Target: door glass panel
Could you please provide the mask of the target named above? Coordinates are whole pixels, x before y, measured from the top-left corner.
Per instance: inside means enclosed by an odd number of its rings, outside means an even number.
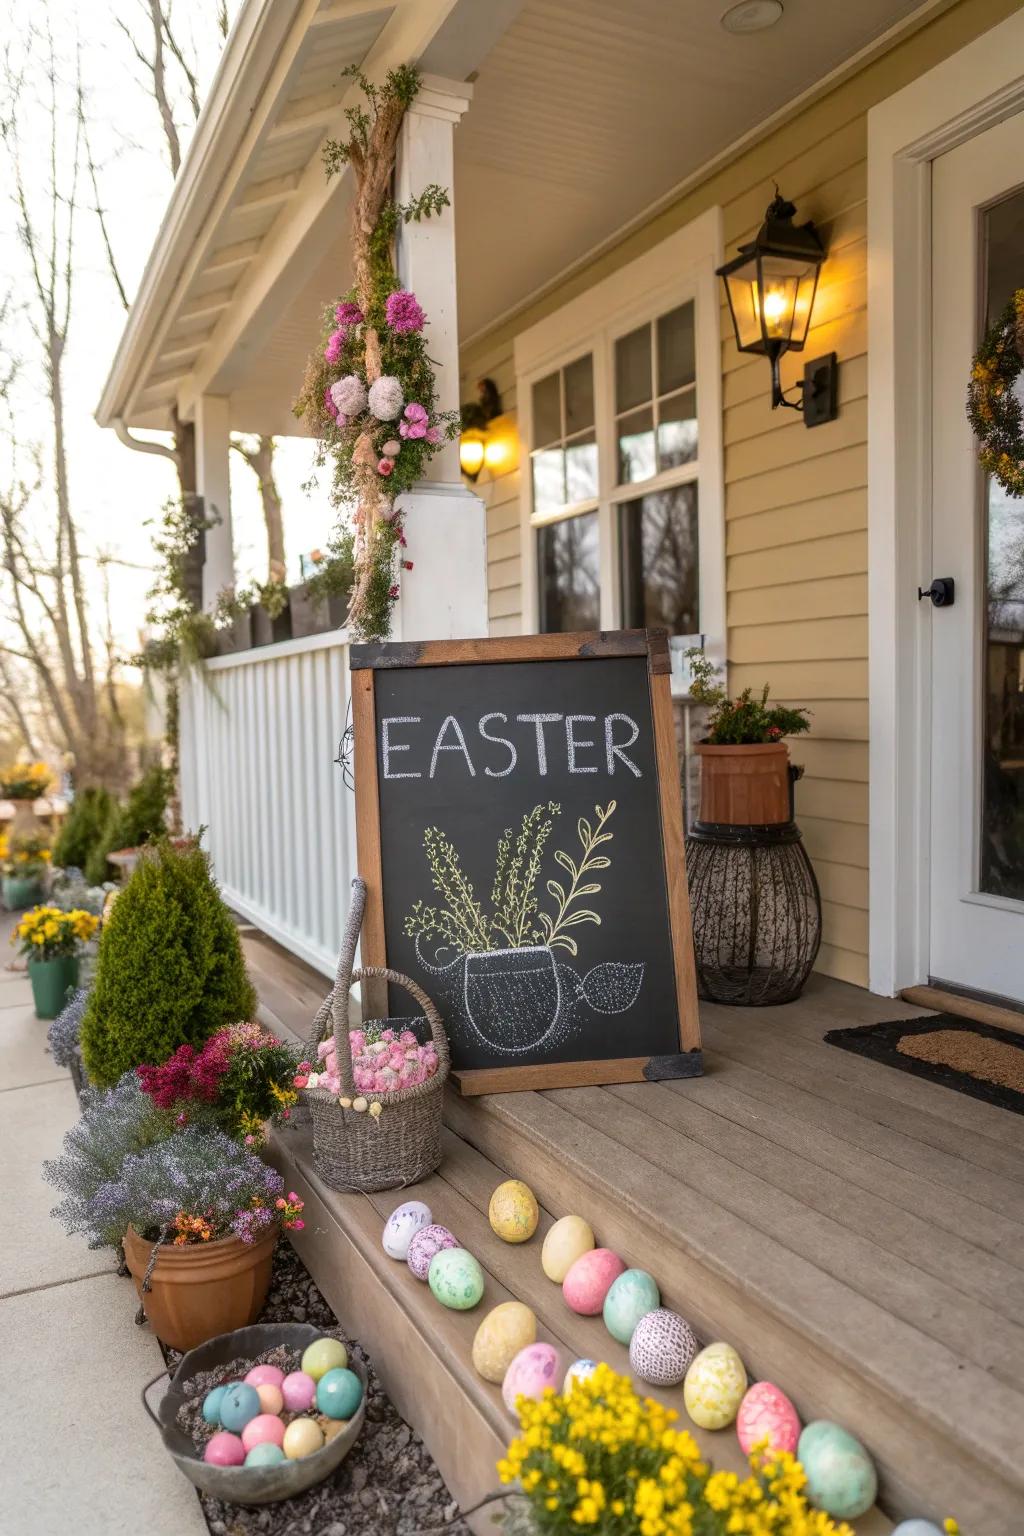
[[[626,627],[666,626],[674,634],[694,634],[699,632],[697,484],[689,483],[669,490],[652,493],[621,505],[619,512],[619,539],[623,621]]]
[[[567,435],[571,435],[586,428],[593,427],[595,418],[592,355],[587,354],[566,367],[564,371],[566,420],[565,429]]]
[[[661,471],[677,467],[697,458],[698,431],[696,413],[696,390],[691,388],[659,403],[658,448],[658,464]]]
[[[654,424],[652,410],[649,406],[620,419],[617,424],[619,468],[618,479],[620,484],[636,483],[651,478],[655,472]]]
[[[564,632],[599,628],[599,570],[598,521],[596,513],[585,513],[545,525],[537,530],[540,622],[540,632]]]
[[[557,511],[566,505],[564,462],[564,453],[560,447],[535,451],[532,456],[533,482],[533,506],[536,513],[548,513]]]
[[[693,383],[695,378],[694,319],[694,305],[692,300],[657,319],[658,393],[663,395]]]
[[[590,431],[568,442],[565,449],[567,505],[596,498],[598,485],[598,470],[597,447],[594,432]]]
[[[981,890],[1010,899],[1024,900],[1024,500],[1010,497],[990,478],[985,487],[986,602],[984,615],[983,680],[984,717],[980,883]],[[986,211],[983,220],[983,244],[987,283],[986,324],[994,323],[1021,282],[1024,269],[1024,191],[1020,191]],[[1015,390],[1024,407],[1024,388],[1019,378]]]
[[[532,392],[532,438],[534,447],[542,447],[561,439],[562,433],[560,390],[560,374],[556,372],[534,384]]]
[[[652,400],[651,345],[651,325],[646,325],[615,341],[615,407],[617,412],[622,412]]]

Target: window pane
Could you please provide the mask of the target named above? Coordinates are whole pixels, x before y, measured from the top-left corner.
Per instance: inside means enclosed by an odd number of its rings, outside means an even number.
[[[616,411],[621,412],[652,400],[651,343],[651,327],[646,325],[615,342],[615,371]]]
[[[619,469],[618,480],[620,484],[634,483],[650,478],[655,472],[655,453],[652,409],[648,407],[620,419],[617,425],[618,437]]]
[[[568,436],[595,425],[592,356],[588,354],[572,363],[564,370],[566,423],[565,431]]]
[[[695,378],[694,327],[694,305],[691,301],[659,318],[657,325],[658,371],[658,392],[663,395],[693,383]]]
[[[599,628],[599,562],[597,513],[586,513],[541,527],[537,532],[540,606],[540,628],[542,632],[563,632]]]
[[[698,437],[696,413],[696,388],[691,388],[659,403],[658,448],[659,469],[665,470],[693,461],[697,456]]]
[[[598,490],[598,464],[595,434],[591,431],[567,443],[565,453],[567,504],[596,498]]]
[[[619,511],[620,566],[624,626],[629,627],[667,626],[673,634],[699,633],[697,487],[693,483],[666,491],[654,493],[622,505]]]
[[[532,393],[532,447],[542,447],[557,441],[562,437],[560,394],[560,375],[558,371],[533,385]]]
[[[533,476],[533,507],[535,512],[553,512],[561,509],[566,503],[563,450],[557,447],[534,452],[532,456]]]

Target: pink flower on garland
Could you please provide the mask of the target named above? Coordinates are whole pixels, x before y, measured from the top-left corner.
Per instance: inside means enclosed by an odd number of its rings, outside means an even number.
[[[425,323],[425,313],[412,292],[398,291],[389,295],[386,304],[386,324],[394,331],[401,333],[409,333],[421,330]]]
[[[390,476],[394,469],[394,461],[388,457],[382,457],[379,461],[377,466],[378,472],[381,476],[386,477]]]
[[[438,429],[433,426],[429,426],[425,433],[425,440],[432,445],[437,445],[441,440],[441,435]]]
[[[400,437],[408,439],[421,439],[426,438],[429,428],[429,415],[425,408],[420,404],[413,402],[406,406],[399,429]]]
[[[343,330],[337,329],[329,337],[324,353],[325,361],[331,366],[335,366],[340,363],[344,344],[346,338]]]
[[[324,407],[328,414],[335,422],[339,422],[339,414],[338,409],[334,402],[329,388],[326,388],[324,396]]]
[[[338,304],[335,309],[335,320],[338,327],[350,327],[358,325],[363,322],[364,317],[358,305],[353,302],[347,301]]]

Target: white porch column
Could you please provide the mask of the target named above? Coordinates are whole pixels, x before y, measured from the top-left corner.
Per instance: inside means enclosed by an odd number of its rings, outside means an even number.
[[[197,398],[195,410],[197,492],[203,499],[204,517],[213,523],[205,532],[205,558],[203,570],[203,607],[209,611],[221,590],[234,585],[234,570],[229,471],[230,439],[228,400],[226,396],[201,395]]]
[[[483,502],[463,485],[457,441],[445,445],[431,460],[425,480],[400,501],[405,514],[406,558],[413,563],[412,572],[402,572],[394,629],[396,639],[438,639],[481,636],[487,633],[486,515]],[[428,317],[426,333],[429,354],[436,365],[439,410],[459,409],[459,372],[454,207],[450,205],[437,216],[399,226],[397,261],[402,286],[415,293]],[[433,182],[445,189],[454,205],[454,132],[472,97],[472,86],[425,74],[419,92],[404,120],[398,147],[396,193],[399,203],[409,202]]]

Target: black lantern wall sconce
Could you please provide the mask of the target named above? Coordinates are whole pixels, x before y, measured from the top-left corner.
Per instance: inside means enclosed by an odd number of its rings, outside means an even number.
[[[485,378],[477,381],[477,400],[461,405],[462,430],[460,438],[460,467],[463,474],[471,483],[475,482],[485,465],[494,470],[505,458],[504,444],[499,440],[492,439],[490,424],[504,413],[501,398],[493,379]]]
[[[827,254],[813,221],[794,226],[795,205],[783,198],[777,189],[755,240],[739,246],[739,254],[716,271],[724,283],[737,344],[740,351],[766,355],[771,363],[772,409],[782,406],[800,411],[808,428],[835,420],[838,414],[838,366],[835,352],[805,365],[803,380],[797,384],[798,399],[787,398],[780,383],[780,360],[785,351],[802,351],[808,334],[820,270]]]

